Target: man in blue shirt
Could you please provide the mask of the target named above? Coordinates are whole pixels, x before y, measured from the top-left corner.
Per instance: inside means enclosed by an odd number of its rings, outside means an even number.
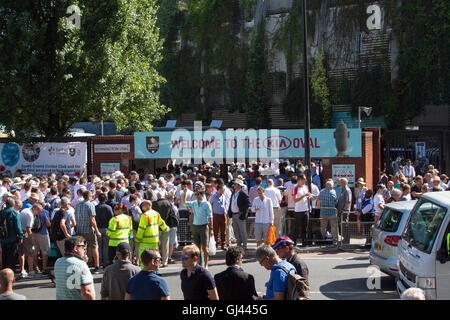
[[[51,225],[51,223],[48,211],[44,210],[42,205],[39,203],[33,204],[32,211],[34,216],[38,216],[40,220],[40,230],[33,230],[32,226],[32,237],[35,249],[35,254],[33,258],[36,269],[38,265],[38,257],[39,251],[41,251],[42,257],[42,268],[43,274],[49,274],[49,270],[47,270],[47,266],[48,256],[50,253],[50,241],[48,229]]]
[[[213,225],[214,237],[216,240],[217,248],[219,245],[219,240],[218,235],[220,229],[220,244],[222,251],[225,246],[225,240],[226,240],[225,236],[226,232],[225,232],[227,225],[227,214],[228,210],[229,202],[227,198],[224,193],[224,185],[217,185],[217,192],[212,196],[210,201],[212,206],[213,218]]]
[[[213,235],[212,215],[212,211],[211,204],[204,199],[204,190],[196,190],[195,193],[196,201],[186,201],[184,205],[193,209],[193,214],[194,216],[191,231],[191,235],[193,243],[199,247],[200,251],[203,251],[204,255],[204,267],[207,268],[208,266],[209,249],[208,248],[209,240],[209,236]],[[198,264],[202,265],[202,259],[200,259]]]
[[[167,283],[157,271],[161,262],[161,256],[157,250],[151,249],[145,249],[142,253],[140,258],[145,268],[136,275],[132,277],[128,281],[126,288],[125,300],[170,300],[169,291]]]
[[[258,247],[255,254],[257,260],[261,266],[268,270],[271,270],[270,278],[267,284],[266,293],[261,298],[268,300],[285,300],[286,298],[287,283],[288,277],[287,273],[280,268],[283,267],[291,273],[293,274],[297,273],[295,267],[290,263],[285,260],[280,258],[272,247],[268,245],[263,245]]]

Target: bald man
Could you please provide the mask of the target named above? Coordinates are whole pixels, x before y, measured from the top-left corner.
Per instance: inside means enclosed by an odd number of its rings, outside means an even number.
[[[0,300],[27,300],[25,296],[19,294],[13,293],[13,283],[15,282],[14,273],[10,268],[6,268],[0,271]]]

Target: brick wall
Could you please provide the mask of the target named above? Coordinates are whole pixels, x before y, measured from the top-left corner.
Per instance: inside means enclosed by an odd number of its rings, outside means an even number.
[[[119,135],[115,136],[106,136],[92,137],[92,151],[91,149],[93,162],[92,165],[92,173],[100,176],[100,163],[120,163],[120,171],[126,175],[131,171],[130,164],[131,166],[130,160],[134,160],[134,136],[130,135]],[[94,153],[96,143],[97,144],[130,144],[130,153]]]

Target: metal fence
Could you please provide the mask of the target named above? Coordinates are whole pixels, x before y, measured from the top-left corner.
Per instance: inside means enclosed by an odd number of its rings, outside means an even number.
[[[350,221],[351,215],[354,215],[358,212],[352,211],[345,212],[341,215],[337,215],[337,210],[334,208],[321,208],[324,209],[334,210],[335,214],[338,218],[335,225],[335,232],[331,232],[332,224],[327,221],[325,225],[326,218],[320,215],[320,209],[315,209],[308,215],[308,222],[306,230],[306,245],[337,245],[343,248],[347,248],[351,246],[362,246],[371,243],[374,222]],[[182,245],[192,244],[189,219],[180,217],[177,230],[178,242]],[[287,213],[281,215],[280,226],[281,227],[280,234],[288,236],[292,238],[295,237],[295,217],[290,217]],[[248,241],[255,241],[254,227],[255,221],[255,217],[250,215],[246,222]],[[338,236],[333,237],[333,233]]]
[[[340,217],[340,229],[342,237],[340,240],[340,247],[345,248],[356,246],[361,246],[370,245],[371,243],[375,221],[357,221],[359,220],[350,221],[350,218],[353,214],[355,217],[361,215],[356,211],[344,211]]]

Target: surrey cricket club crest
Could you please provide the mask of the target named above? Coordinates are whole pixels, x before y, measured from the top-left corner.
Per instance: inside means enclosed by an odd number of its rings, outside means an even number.
[[[76,149],[74,148],[69,148],[69,155],[72,157],[74,157],[76,153]]]
[[[157,136],[154,136],[150,137],[146,137],[146,141],[147,149],[149,152],[153,154],[157,152],[159,148],[159,137]]]

